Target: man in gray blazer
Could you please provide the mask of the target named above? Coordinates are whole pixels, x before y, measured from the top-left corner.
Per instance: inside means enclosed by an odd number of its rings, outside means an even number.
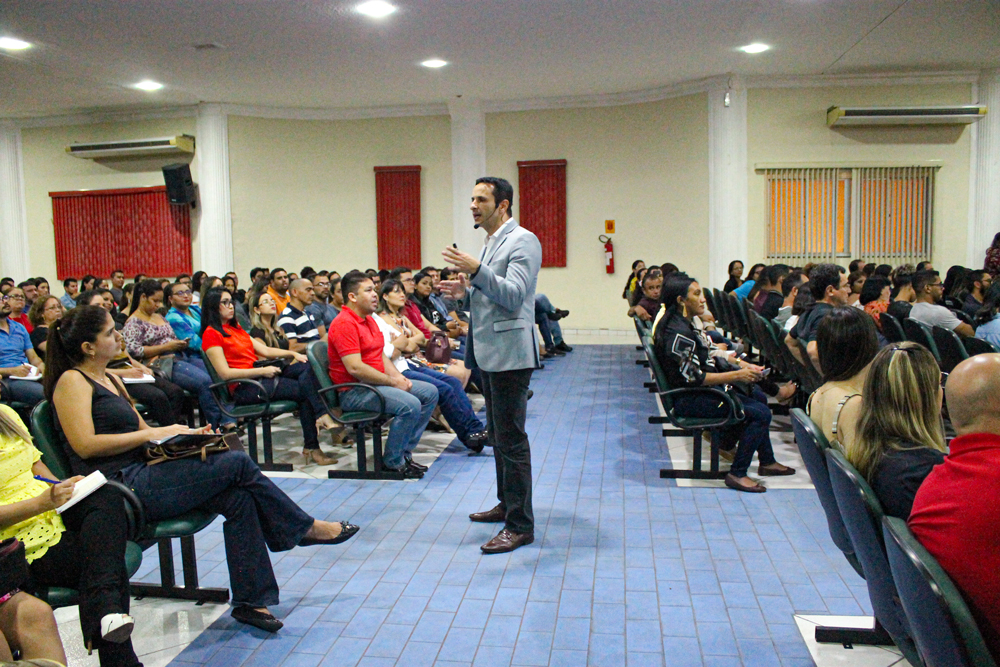
[[[481,369],[486,406],[489,440],[495,454],[499,505],[490,510],[469,515],[473,522],[504,522],[504,528],[480,549],[485,553],[505,553],[534,541],[530,449],[525,427],[528,392],[532,371],[540,365],[534,323],[534,294],[542,257],[540,243],[534,234],[520,226],[511,215],[513,192],[510,183],[501,178],[485,177],[477,180],[473,191],[471,209],[476,227],[487,230],[486,244],[478,259],[455,248],[447,248],[443,253],[446,260],[462,272],[457,280],[440,282],[440,286],[455,298],[464,299],[471,314],[465,361],[467,367]]]

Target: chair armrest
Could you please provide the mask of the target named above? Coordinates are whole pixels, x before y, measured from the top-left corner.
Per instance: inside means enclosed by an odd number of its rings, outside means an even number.
[[[334,415],[327,401],[326,394],[344,388],[362,388],[373,393],[377,398],[379,406],[378,412],[385,415],[385,400],[381,393],[376,390],[370,385],[359,383],[342,383],[322,388],[318,391],[319,397],[323,400],[328,412],[333,419],[339,423],[344,423]]]
[[[145,510],[140,500],[131,488],[115,480],[107,480],[107,485],[118,489],[124,497],[129,526],[129,531],[127,536],[127,540],[134,541],[145,531],[146,521]]]
[[[208,388],[211,390],[220,410],[225,416],[236,419],[237,415],[227,411],[223,403],[215,395],[215,388],[224,387],[228,390],[228,386],[232,384],[248,384],[256,387],[258,391],[258,398],[263,401],[260,410],[251,417],[255,418],[266,414],[270,407],[271,399],[262,383],[252,379],[242,378],[238,379],[233,379],[211,384]]]
[[[726,405],[728,414],[715,421],[702,425],[703,428],[710,428],[719,427],[744,420],[745,414],[741,405],[726,391],[713,387],[687,387],[668,390],[660,394],[661,399],[668,399],[671,403],[671,408],[665,412],[673,425],[682,428],[682,426],[674,421],[673,410],[673,403],[676,398],[687,396],[704,395],[720,400],[720,405]]]

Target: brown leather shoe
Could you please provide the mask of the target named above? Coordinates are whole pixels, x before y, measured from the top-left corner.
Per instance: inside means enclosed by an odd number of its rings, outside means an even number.
[[[483,554],[494,554],[510,552],[522,546],[530,544],[534,541],[533,533],[523,533],[519,534],[511,532],[505,528],[495,537],[481,547]]]
[[[757,471],[759,476],[787,476],[794,475],[796,471],[795,469],[778,463],[774,463],[769,466],[759,466]]]
[[[504,522],[506,518],[506,512],[499,504],[488,511],[474,513],[469,515],[470,520],[474,522],[492,523],[499,522]]]

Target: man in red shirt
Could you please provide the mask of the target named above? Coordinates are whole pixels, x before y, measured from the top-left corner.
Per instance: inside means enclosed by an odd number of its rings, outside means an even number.
[[[934,468],[918,489],[908,523],[917,538],[938,561],[964,595],[995,659],[1000,660],[1000,516],[1000,400],[1000,354],[984,354],[969,358],[957,366],[949,376],[946,390],[950,416],[958,437],[951,441],[950,452],[943,463]]]
[[[438,391],[432,384],[406,379],[385,356],[383,334],[372,318],[378,306],[378,297],[372,280],[361,271],[352,271],[342,277],[340,285],[345,305],[331,324],[328,336],[329,375],[334,384],[360,382],[372,386],[385,399],[385,412],[395,416],[386,441],[383,462],[385,467],[414,479],[422,477],[427,468],[413,461],[411,454],[418,443],[438,402]],[[369,390],[355,387],[344,392],[339,399],[344,411],[356,410],[378,411],[378,399]]]

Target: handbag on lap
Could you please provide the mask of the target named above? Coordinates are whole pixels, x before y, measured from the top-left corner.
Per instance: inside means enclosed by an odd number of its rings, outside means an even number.
[[[424,350],[424,355],[428,362],[435,364],[447,364],[451,359],[451,345],[447,333],[443,331],[434,331]]]

